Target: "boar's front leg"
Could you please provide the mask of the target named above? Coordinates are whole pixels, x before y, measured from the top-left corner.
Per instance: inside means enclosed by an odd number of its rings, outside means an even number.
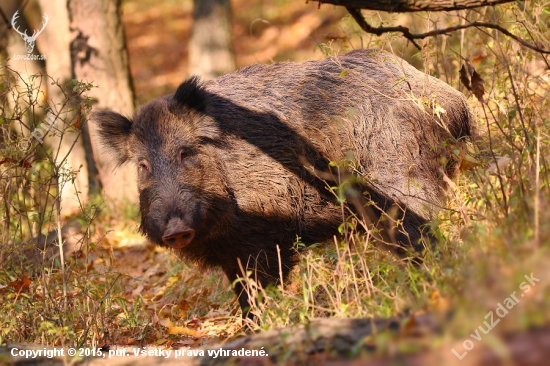
[[[255,317],[249,312],[253,305],[257,305],[254,298],[250,298],[249,294],[253,292],[247,286],[247,282],[243,280],[243,275],[239,260],[235,260],[235,265],[222,266],[223,271],[234,286],[234,290],[238,298],[242,313],[243,319],[247,318],[256,321]],[[270,285],[276,285],[280,283],[280,275],[279,271],[278,260],[274,258],[270,261],[264,260],[259,260],[257,255],[255,260],[248,263],[244,268],[245,271],[252,270],[252,280],[265,289]],[[282,274],[283,280],[287,278],[291,265],[287,265],[283,256]],[[241,281],[235,281],[240,277]]]
[[[238,299],[240,306],[242,310],[242,315],[243,319],[249,319],[254,320],[254,316],[250,313],[251,305],[249,295],[247,290],[243,281],[236,281],[239,277],[242,278],[240,269],[233,267],[223,267],[223,270],[226,275],[234,288],[234,291]]]

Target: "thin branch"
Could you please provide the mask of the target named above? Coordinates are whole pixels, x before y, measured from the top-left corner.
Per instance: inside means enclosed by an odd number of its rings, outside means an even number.
[[[347,11],[350,13],[357,23],[365,32],[377,35],[379,36],[385,33],[392,32],[401,32],[405,38],[407,38],[416,48],[420,50],[421,48],[414,40],[415,38],[410,32],[409,28],[403,26],[385,27],[373,27],[369,24],[367,22],[359,9],[348,7],[346,7]]]
[[[313,1],[318,1],[319,5],[326,3],[338,6],[350,7],[350,8],[400,13],[407,12],[432,11],[447,11],[467,9],[479,7],[496,5],[498,4],[514,2],[516,0],[427,0],[310,0]]]
[[[550,54],[550,50],[546,50],[523,40],[516,36],[506,29],[496,24],[476,21],[461,25],[458,25],[441,29],[437,29],[424,33],[417,34],[415,33],[411,33],[409,28],[404,26],[382,27],[373,27],[367,23],[360,10],[355,8],[346,7],[347,10],[357,23],[365,32],[377,35],[381,35],[390,32],[401,32],[405,38],[409,40],[419,51],[422,47],[416,43],[415,40],[434,36],[447,34],[459,30],[473,27],[480,28],[487,28],[494,29],[510,37],[525,47],[544,54]]]

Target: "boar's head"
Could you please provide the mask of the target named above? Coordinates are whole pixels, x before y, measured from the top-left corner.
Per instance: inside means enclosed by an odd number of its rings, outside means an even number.
[[[220,133],[213,120],[207,113],[209,95],[201,86],[198,78],[193,77],[181,84],[174,95],[158,98],[141,107],[132,119],[110,111],[97,111],[90,118],[97,124],[100,141],[112,154],[118,166],[131,161],[137,168],[137,176],[140,201],[141,223],[140,229],[153,243],[176,249],[198,261],[206,262],[208,245],[200,245],[214,235],[223,235],[231,209],[231,194],[224,177]]]

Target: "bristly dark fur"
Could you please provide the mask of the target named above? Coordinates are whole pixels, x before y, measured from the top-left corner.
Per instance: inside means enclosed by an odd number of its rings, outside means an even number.
[[[425,228],[445,202],[446,176],[453,178],[458,164],[456,149],[463,149],[474,132],[474,119],[462,94],[443,82],[421,72],[396,56],[376,50],[357,50],[347,54],[318,61],[252,66],[204,83],[197,77],[192,77],[181,84],[174,95],[156,99],[143,106],[133,121],[109,112],[97,113],[101,139],[123,163],[130,156],[140,162],[137,185],[140,192],[141,231],[154,243],[173,248],[182,257],[206,267],[221,267],[232,283],[245,271],[253,270],[253,278],[264,286],[285,279],[294,264],[293,244],[298,236],[307,245],[331,239],[342,223],[342,212],[328,186],[340,185],[347,176],[352,184],[345,194],[348,202],[365,221],[378,225],[384,241],[421,251],[432,238]],[[180,232],[192,230],[194,237],[183,246],[174,246],[167,238],[173,234],[170,224],[174,219],[181,224]],[[237,284],[235,290],[245,314],[249,303],[241,285]],[[330,170],[330,162],[349,161],[349,169]],[[434,105],[439,105],[446,113],[436,113]],[[367,204],[371,199],[376,205]]]
[[[114,112],[108,111],[94,111],[89,118],[97,124],[101,145],[113,153],[115,165],[117,167],[125,163],[129,157],[129,150],[127,144],[132,128],[132,121],[128,118]]]
[[[180,106],[184,106],[190,109],[200,112],[204,112],[206,108],[207,104],[207,93],[205,93],[202,86],[202,82],[199,76],[194,75],[182,83],[175,92],[173,102]]]

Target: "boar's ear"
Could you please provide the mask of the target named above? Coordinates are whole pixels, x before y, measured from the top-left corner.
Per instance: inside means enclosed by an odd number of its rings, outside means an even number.
[[[113,153],[117,167],[123,164],[128,160],[129,156],[127,141],[131,133],[132,121],[129,119],[117,113],[109,111],[94,111],[90,118],[98,126],[98,132],[101,145],[102,145]]]
[[[206,110],[208,94],[203,88],[201,78],[195,75],[191,77],[185,81],[179,86],[174,95],[173,100],[173,107],[182,106],[195,110],[199,112],[203,112]]]

